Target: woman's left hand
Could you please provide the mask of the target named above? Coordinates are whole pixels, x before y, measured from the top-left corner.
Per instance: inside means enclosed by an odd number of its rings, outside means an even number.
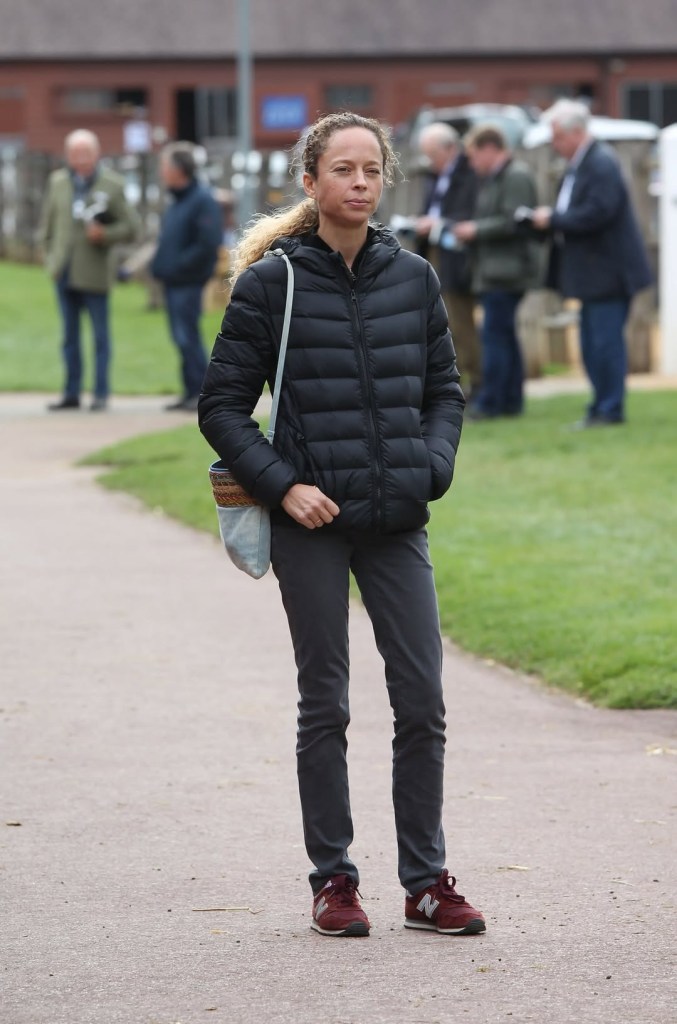
[[[339,513],[340,509],[333,501],[316,487],[299,483],[292,486],[286,494],[282,501],[282,507],[288,515],[301,525],[309,529],[315,529],[332,522]]]

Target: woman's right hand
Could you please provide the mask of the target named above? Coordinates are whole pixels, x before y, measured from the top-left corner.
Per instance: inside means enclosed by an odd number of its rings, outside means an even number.
[[[301,525],[309,529],[315,529],[332,522],[340,511],[339,507],[328,497],[315,486],[298,483],[292,486],[286,494],[282,501],[282,507],[288,515]]]

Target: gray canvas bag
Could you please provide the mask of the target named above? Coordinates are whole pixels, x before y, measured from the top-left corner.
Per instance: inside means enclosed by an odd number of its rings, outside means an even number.
[[[220,535],[228,555],[235,566],[255,579],[261,578],[268,570],[270,565],[271,531],[269,509],[251,497],[237,481],[231,471],[220,460],[210,465],[209,472],[217,512]],[[274,254],[281,257],[287,266],[287,289],[285,309],[269,424],[266,436],[268,442],[272,444],[277,416],[290,326],[294,287],[294,272],[290,261],[282,249],[275,249]]]

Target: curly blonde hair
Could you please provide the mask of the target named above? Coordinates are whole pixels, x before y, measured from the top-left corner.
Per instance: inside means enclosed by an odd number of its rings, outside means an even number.
[[[383,179],[386,186],[392,185],[398,164],[397,157],[393,149],[390,130],[378,121],[352,112],[340,112],[322,116],[307,129],[295,149],[292,164],[294,170],[307,173],[313,178],[317,177],[318,163],[330,140],[336,132],[353,127],[365,128],[375,136],[379,144],[383,159]],[[261,215],[246,229],[234,253],[230,278],[232,284],[247,267],[261,258],[276,238],[302,235],[316,229],[319,223],[318,209],[314,199],[308,197],[292,207],[286,208],[269,215]]]

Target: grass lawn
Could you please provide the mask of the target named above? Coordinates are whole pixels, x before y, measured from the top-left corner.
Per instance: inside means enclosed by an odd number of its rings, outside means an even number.
[[[46,391],[59,393],[63,384],[63,367],[61,357],[61,327],[53,284],[41,267],[0,262],[0,391]],[[122,394],[172,394],[181,391],[177,355],[170,340],[164,310],[148,310],[146,289],[137,282],[114,287],[111,298],[111,330],[113,345],[111,380],[113,393]],[[85,357],[85,389],[90,390],[92,371],[92,349],[89,319],[83,315],[83,353]],[[205,345],[210,350],[223,317],[220,312],[204,314],[202,327]]]
[[[625,427],[575,432],[569,426],[582,412],[579,396],[531,401],[523,420],[465,425],[455,483],[447,497],[433,505],[430,535],[444,632],[466,649],[538,676],[601,704],[617,707],[677,707],[677,473],[675,469],[675,439],[677,435],[677,392],[632,394],[629,403],[629,424]],[[206,474],[212,453],[194,426],[132,440],[93,455],[87,462],[112,467],[101,479],[107,487],[133,492],[150,505],[202,529],[217,533],[216,518]]]

